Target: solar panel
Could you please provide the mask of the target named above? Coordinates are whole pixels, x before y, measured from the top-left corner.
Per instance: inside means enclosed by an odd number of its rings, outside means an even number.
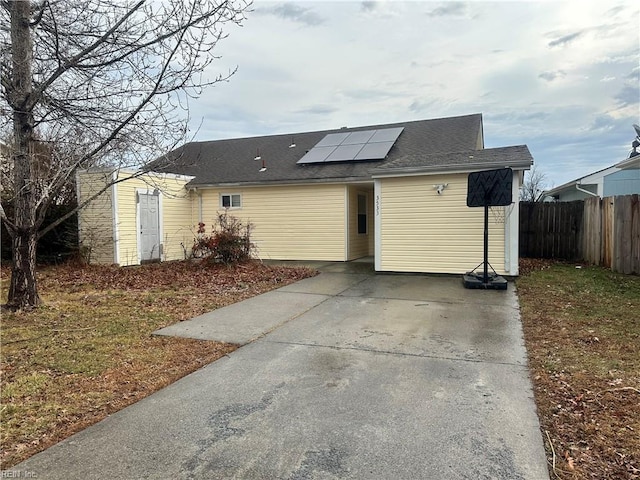
[[[329,133],[296,163],[302,164],[347,161],[378,160],[385,158],[404,128],[399,126],[394,128],[364,130],[352,132]]]
[[[347,132],[343,133],[335,133],[326,135],[315,147],[332,146],[337,146],[341,144],[350,134]]]
[[[364,144],[356,144],[354,145],[341,145],[336,148],[325,160],[326,162],[335,161],[346,161],[355,159],[357,154],[363,149]]]
[[[377,142],[389,142],[387,141],[395,142],[403,130],[403,127],[396,127],[398,128],[393,128],[377,130],[376,129],[375,133],[368,143]]]
[[[352,132],[340,145],[357,144],[363,144],[367,143],[377,130],[367,130],[365,131]]]
[[[354,157],[354,160],[375,160],[384,159],[395,142],[389,141],[390,142],[385,142],[369,143],[363,146],[362,150]]]
[[[338,147],[334,146],[330,146],[320,147],[316,146],[309,151],[297,162],[298,164],[309,163],[320,163],[324,162],[327,157]]]

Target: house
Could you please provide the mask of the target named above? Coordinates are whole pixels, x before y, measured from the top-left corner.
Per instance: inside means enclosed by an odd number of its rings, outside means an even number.
[[[605,176],[604,183],[603,196],[607,197],[614,196],[636,194],[640,194],[640,156],[634,156],[616,164],[615,166],[618,170]]]
[[[544,192],[543,197],[547,201],[568,201],[581,200],[594,196],[601,198],[611,196],[634,194],[640,193],[640,156],[630,158],[606,168],[574,180]]]
[[[83,245],[92,227],[103,244],[92,246],[96,261],[129,265],[152,259],[166,260],[184,258],[193,242],[194,230],[199,222],[210,225],[222,210],[254,225],[253,238],[261,259],[346,261],[372,255],[377,271],[446,273],[459,274],[473,269],[483,258],[484,209],[466,206],[467,178],[470,172],[509,167],[513,170],[511,206],[491,208],[489,262],[500,275],[518,275],[518,192],[524,173],[533,163],[526,145],[485,149],[481,114],[464,116],[291,134],[187,143],[153,163],[154,172],[114,184],[81,214],[80,227]],[[80,200],[106,186],[105,172],[86,171],[78,174]]]
[[[187,185],[194,177],[172,174],[151,172],[142,175],[136,171],[123,169],[117,170],[102,168],[78,172],[76,181],[78,202],[80,203],[104,190],[100,195],[79,212],[78,223],[81,252],[90,263],[127,265],[136,265],[146,261],[159,260],[177,260],[185,258],[192,246],[195,233],[193,222],[195,216],[193,196]]]

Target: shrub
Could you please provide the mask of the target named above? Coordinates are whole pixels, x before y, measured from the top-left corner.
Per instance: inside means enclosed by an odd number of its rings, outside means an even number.
[[[226,212],[219,214],[209,235],[206,231],[206,225],[200,221],[192,250],[192,255],[197,258],[203,258],[209,261],[231,264],[248,260],[252,258],[255,247],[251,241],[251,232],[254,226],[250,223],[244,223],[239,219],[230,215]]]

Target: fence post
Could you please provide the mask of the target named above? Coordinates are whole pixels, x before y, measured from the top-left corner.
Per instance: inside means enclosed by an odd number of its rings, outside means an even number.
[[[609,268],[613,268],[614,262],[614,241],[615,237],[614,230],[616,197],[604,197],[601,202],[602,210],[602,222],[601,245],[602,253],[601,251],[602,266]]]
[[[584,242],[583,246],[584,256],[584,260],[590,263],[597,265],[601,265],[601,238],[602,224],[601,201],[600,197],[591,197],[584,200],[584,221],[583,225],[584,235]]]
[[[640,273],[639,256],[640,258],[640,230],[639,221],[640,211],[638,201],[638,194],[614,197],[614,231],[613,261],[612,270],[625,274]]]

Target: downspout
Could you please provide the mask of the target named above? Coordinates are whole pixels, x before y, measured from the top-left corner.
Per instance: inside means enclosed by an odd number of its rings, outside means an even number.
[[[591,192],[587,190],[580,188],[580,184],[576,183],[575,186],[577,190],[581,192],[595,197],[599,197],[600,196],[596,193]]]

